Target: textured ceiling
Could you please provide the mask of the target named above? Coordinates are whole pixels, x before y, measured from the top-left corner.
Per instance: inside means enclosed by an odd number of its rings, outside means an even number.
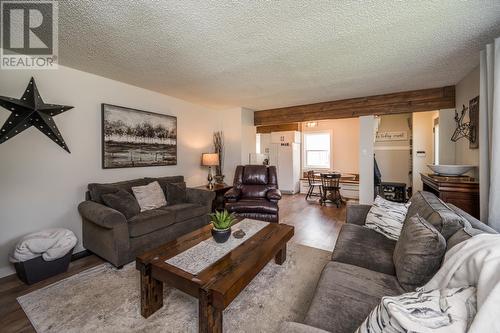
[[[500,0],[466,1],[333,1],[250,1],[84,0],[59,1],[59,56],[61,64],[215,108],[241,106],[258,110],[270,108],[455,84],[479,63],[479,51],[485,43],[500,35]]]

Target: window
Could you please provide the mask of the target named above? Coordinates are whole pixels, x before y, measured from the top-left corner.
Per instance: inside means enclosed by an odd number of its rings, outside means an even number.
[[[323,168],[327,169],[331,168],[330,163],[330,153],[331,137],[329,132],[315,132],[311,133],[304,133],[304,168]]]

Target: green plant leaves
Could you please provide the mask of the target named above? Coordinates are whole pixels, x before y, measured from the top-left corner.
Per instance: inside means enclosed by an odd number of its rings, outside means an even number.
[[[227,210],[223,210],[225,211],[215,211],[215,213],[213,213],[209,214],[214,229],[221,230],[226,230],[228,229],[235,223],[236,219],[233,213],[230,214]]]

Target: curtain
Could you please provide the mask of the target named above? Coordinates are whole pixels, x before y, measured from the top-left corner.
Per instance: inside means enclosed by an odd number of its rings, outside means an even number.
[[[497,38],[492,44],[488,44],[485,49],[480,52],[480,109],[479,134],[480,156],[480,180],[481,220],[500,232],[500,38]]]

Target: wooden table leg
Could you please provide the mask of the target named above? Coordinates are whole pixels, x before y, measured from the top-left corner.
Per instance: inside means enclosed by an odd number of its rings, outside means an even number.
[[[200,289],[199,307],[199,333],[222,333],[222,329],[223,317],[222,310],[216,308],[211,304],[209,291],[201,290]]]
[[[279,265],[281,265],[286,261],[287,249],[286,242],[276,255],[275,258],[275,263]]]
[[[147,318],[163,306],[163,282],[155,279],[151,276],[151,270],[148,264],[147,266],[140,270],[141,296],[141,315],[146,318]]]

